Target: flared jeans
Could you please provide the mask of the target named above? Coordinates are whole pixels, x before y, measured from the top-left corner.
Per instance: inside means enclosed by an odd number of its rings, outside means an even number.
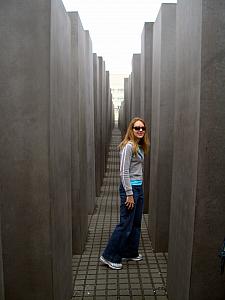
[[[141,230],[141,224],[143,209],[144,201],[144,197],[142,185],[132,186],[134,200],[135,204],[132,209],[128,209],[125,204],[126,198],[126,194],[122,184],[121,183],[119,188],[120,196],[120,221],[113,232],[109,241],[103,253],[103,257],[111,262],[116,263],[121,263],[122,258],[130,258],[137,257],[139,253],[138,252]]]

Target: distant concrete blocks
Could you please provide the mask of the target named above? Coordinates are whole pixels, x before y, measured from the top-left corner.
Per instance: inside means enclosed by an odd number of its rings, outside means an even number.
[[[225,220],[224,216],[225,208],[225,158],[224,154],[225,110],[224,102],[225,88],[224,84],[225,72],[225,29],[224,22],[225,2],[182,0],[177,3],[177,64],[176,85],[174,147],[171,214],[170,223],[169,258],[168,265],[168,289],[169,299],[177,300],[184,299],[198,300],[225,299],[224,277],[220,275],[218,252],[224,237]],[[173,289],[177,282],[180,288]]]
[[[175,70],[176,50],[175,46],[176,30],[176,4],[162,4],[159,14],[154,25],[153,38],[153,56],[152,79],[152,99],[151,138],[150,189],[149,196],[150,200],[149,207],[149,227],[153,248],[157,252],[164,252],[168,250],[169,228],[170,206],[172,175],[173,143],[174,109],[175,87]]]

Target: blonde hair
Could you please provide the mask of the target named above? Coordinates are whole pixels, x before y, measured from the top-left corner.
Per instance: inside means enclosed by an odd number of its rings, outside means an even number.
[[[145,122],[144,120],[138,117],[134,117],[130,122],[128,126],[127,131],[124,138],[120,144],[119,143],[119,148],[122,149],[123,149],[128,142],[132,142],[133,146],[133,151],[135,155],[137,155],[138,149],[139,146],[141,145],[145,154],[149,153],[148,152],[149,147],[150,143],[149,141],[148,134]],[[133,132],[133,128],[134,124],[138,121],[140,121],[144,124],[145,128],[146,128],[144,137],[139,140],[136,138]]]

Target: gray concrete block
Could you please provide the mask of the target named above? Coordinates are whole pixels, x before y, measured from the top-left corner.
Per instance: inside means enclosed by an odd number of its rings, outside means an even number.
[[[126,132],[126,128],[127,129],[130,117],[129,115],[130,107],[130,103],[128,97],[128,80],[129,80],[128,78],[124,78],[124,117],[121,129],[121,133],[123,137],[124,136]]]
[[[5,2],[1,4],[0,15],[0,41],[1,45],[0,58],[1,71],[0,76],[1,87],[0,92],[0,146],[1,150],[0,161],[2,240],[4,271],[5,298],[9,300],[13,299],[24,300],[52,300],[70,299],[72,292],[71,213],[71,189],[70,96],[70,35],[70,23],[61,1],[38,1],[30,3],[22,0]]]
[[[124,94],[123,109],[121,106],[120,119],[120,127],[119,127],[121,132],[121,136],[123,137],[127,128],[128,110],[129,109],[128,106],[129,102],[128,101],[128,78],[124,78]]]
[[[1,221],[0,224],[0,298],[1,300],[5,300],[4,291],[4,280],[3,267],[2,252],[2,246],[1,231]]]
[[[153,56],[153,24],[155,23],[146,22],[143,29],[141,39],[141,91],[140,112],[140,116],[145,120],[147,127],[148,131],[147,132],[150,136],[151,127],[150,129],[151,121],[152,95],[152,66],[153,60],[152,62]],[[150,153],[145,157],[144,168],[144,194],[145,198],[144,205],[144,213],[148,213],[149,201],[150,174]]]
[[[123,108],[121,108],[121,111],[120,116],[121,114],[120,126],[121,134],[122,138],[124,138],[129,122],[130,124],[131,118],[131,111],[132,93],[132,74],[130,74],[129,77],[124,79],[124,101]]]
[[[122,101],[120,106],[118,120],[118,126],[121,132],[122,136],[122,138],[123,138],[125,134],[124,133],[124,127],[125,111],[125,101]]]
[[[128,123],[126,124],[129,124],[132,118],[131,114],[131,110],[132,94],[132,73],[131,73],[128,78],[128,104],[127,119]]]
[[[169,299],[178,300],[182,299],[201,300],[220,300],[225,299],[225,292],[224,277],[220,275],[220,264],[218,256],[218,251],[224,238],[225,218],[224,219],[225,203],[224,199],[225,191],[225,159],[224,154],[225,142],[224,138],[225,126],[225,109],[224,102],[225,88],[224,84],[225,72],[225,20],[224,16],[225,8],[225,1],[208,1],[180,0],[177,6],[177,61],[174,140],[174,158],[171,211],[168,271],[168,287]],[[174,289],[178,284],[180,288]]]
[[[86,179],[87,179],[85,188],[87,189],[88,211],[89,214],[92,214],[96,203],[95,202],[95,152],[94,129],[94,102],[93,79],[93,59],[92,46],[92,42],[90,38],[89,31],[85,30],[85,63],[86,71],[85,69],[86,74],[84,83],[86,87],[86,97],[84,105],[85,113],[86,132],[85,134],[86,138],[86,142],[87,148],[86,147],[87,155],[87,160]]]
[[[108,116],[109,120],[108,118],[109,128],[109,135],[108,140],[109,138],[109,145],[111,141],[112,131],[114,127],[112,115],[113,111],[112,110],[112,92],[110,86],[111,85],[110,80],[110,75],[109,77],[109,81],[108,96],[109,105],[108,106]]]
[[[132,83],[131,106],[131,119],[135,117],[141,116],[140,115],[140,105],[141,89],[140,85],[141,79],[140,80],[141,72],[141,55],[139,54],[133,54],[132,63],[132,72],[131,77]]]
[[[149,219],[149,228],[152,241],[152,245],[155,252],[166,252],[168,249],[169,227],[170,206],[172,175],[173,141],[174,111],[175,83],[175,52],[176,22],[176,4],[162,4],[160,11],[154,24],[153,33],[153,51],[152,84],[152,107],[151,130],[150,186]]]
[[[107,139],[106,134],[107,134],[106,125],[107,121],[106,110],[106,100],[107,102],[106,95],[106,70],[105,61],[103,61],[102,68],[103,75],[102,78],[102,139],[103,159],[103,174],[105,174],[106,170],[106,159],[105,161],[106,153],[106,143]]]
[[[99,91],[100,113],[101,111],[100,122],[101,126],[100,127],[100,136],[101,156],[100,166],[101,178],[101,183],[102,183],[105,171],[105,160],[101,158],[105,157],[105,150],[104,146],[105,140],[105,130],[104,126],[105,122],[105,64],[102,57],[98,57],[99,61]]]
[[[101,153],[101,144],[100,146],[101,138],[100,134],[101,120],[101,110],[99,92],[99,69],[98,58],[96,53],[94,53],[93,56],[93,79],[94,99],[94,125],[95,145],[95,170],[96,190],[96,195],[98,196],[100,195],[101,183],[101,173],[100,169]]]
[[[77,12],[71,12],[69,15],[71,23],[71,48],[72,46],[71,57],[72,94],[71,101],[71,127],[72,165],[71,163],[72,171],[72,181],[71,179],[72,189],[72,246],[73,254],[81,254],[84,249],[87,236],[88,226],[88,199],[86,186],[81,183],[85,180],[87,175],[86,171],[87,165],[86,137],[84,132],[85,124],[86,78],[85,67],[85,39],[84,30],[79,16]]]
[[[112,130],[111,125],[111,98],[110,81],[110,76],[109,71],[106,71],[106,143],[105,152],[106,150],[105,163],[107,164],[108,153],[109,151],[109,147],[111,139]]]

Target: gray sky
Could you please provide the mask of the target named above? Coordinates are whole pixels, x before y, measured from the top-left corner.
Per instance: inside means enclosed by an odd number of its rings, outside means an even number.
[[[111,74],[127,74],[131,72],[131,61],[133,53],[140,53],[141,49],[141,35],[144,24],[144,22],[154,22],[160,9],[161,3],[176,3],[176,0],[165,0],[163,1],[157,0],[77,0],[63,0],[63,2],[67,11],[78,11],[83,25],[84,29],[89,30],[92,39],[93,51],[104,58],[107,70],[109,70]]]

